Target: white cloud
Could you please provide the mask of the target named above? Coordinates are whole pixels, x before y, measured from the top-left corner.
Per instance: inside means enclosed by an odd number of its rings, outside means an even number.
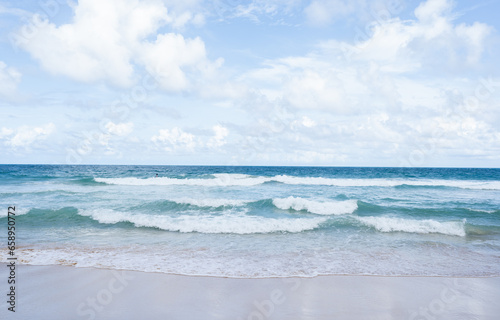
[[[246,73],[243,77],[244,81],[256,88],[271,101],[284,101],[287,105],[300,109],[317,109],[328,110],[343,114],[368,113],[380,110],[403,110],[416,107],[435,108],[444,101],[443,93],[446,89],[438,79],[443,76],[443,71],[462,75],[463,68],[472,67],[479,61],[492,28],[484,23],[458,24],[454,22],[453,3],[449,1],[437,0],[430,0],[421,4],[415,11],[417,19],[406,21],[395,18],[377,21],[372,28],[373,33],[362,38],[362,42],[333,40],[321,43],[318,50],[305,56],[283,58],[267,61],[263,67]],[[447,81],[448,86],[453,84]]]
[[[132,122],[124,123],[120,123],[116,124],[110,121],[105,126],[109,133],[114,135],[121,136],[125,136],[129,134],[133,131],[134,125]]]
[[[159,35],[154,43],[144,43],[139,55],[141,63],[145,66],[147,71],[155,77],[162,87],[168,90],[177,91],[185,89],[189,86],[189,81],[186,74],[186,69],[193,71],[201,71],[208,62],[203,41],[198,38],[186,40],[182,35],[170,33],[168,34]]]
[[[3,127],[0,132],[0,139],[6,138],[7,137],[13,134],[15,132],[11,129]]]
[[[229,130],[225,127],[220,125],[215,125],[214,127],[213,125],[214,136],[209,139],[207,143],[208,148],[209,147],[216,147],[214,148],[220,147],[226,144],[227,143],[226,138],[229,134]]]
[[[322,72],[319,70],[312,70],[307,68],[293,75],[287,83],[285,89],[286,93],[285,97],[292,106],[300,108],[320,108],[324,107],[330,109],[337,109],[342,102],[339,90],[342,85],[338,78],[335,74],[335,70],[330,69],[330,72]]]
[[[295,56],[265,61],[262,67],[245,73],[240,79],[250,87],[254,95],[248,95],[242,105],[247,106],[249,113],[258,117],[246,129],[249,138],[240,144],[259,161],[278,163],[287,159],[293,163],[307,163],[315,157],[320,162],[348,160],[352,164],[366,158],[367,153],[375,151],[378,164],[398,165],[415,150],[431,146],[433,150],[426,153],[424,165],[432,165],[429,161],[440,153],[479,154],[485,157],[495,157],[495,153],[500,147],[499,132],[495,125],[493,106],[498,104],[498,92],[485,99],[481,98],[474,112],[461,112],[464,97],[477,95],[478,80],[468,79],[464,69],[476,71],[493,28],[483,23],[457,23],[452,1],[430,1],[423,2],[415,11],[416,19],[404,21],[395,17],[375,22],[371,33],[349,41],[330,40],[319,45],[318,49],[303,56]],[[286,118],[273,112],[273,105],[283,106],[292,117]],[[450,101],[450,91],[459,91],[463,101]],[[461,114],[458,118],[448,119],[450,113]],[[492,90],[482,87],[480,93],[486,93]],[[279,123],[275,127],[268,123]]]
[[[302,129],[300,128],[312,128],[316,126],[317,124],[316,122],[307,116],[303,116],[301,117],[296,119],[290,122],[290,128],[295,131],[300,130]]]
[[[21,73],[14,68],[8,66],[2,61],[0,61],[0,97],[12,97],[15,92],[16,92],[18,84],[20,83],[22,77]]]
[[[345,15],[353,12],[356,7],[355,1],[333,0],[313,0],[304,10],[305,13],[308,20],[311,24],[320,26],[325,25],[331,23],[334,18],[338,16]]]
[[[188,88],[188,77],[186,71],[199,75],[203,73],[201,64],[209,64],[203,42],[199,39],[185,39],[182,35],[173,33],[157,34],[160,27],[169,25],[174,28],[179,28],[192,21],[202,23],[202,17],[186,11],[180,13],[170,12],[161,0],[142,1],[134,0],[111,0],[107,1],[91,0],[81,0],[74,8],[74,16],[71,23],[58,26],[52,23],[40,27],[32,38],[25,42],[21,42],[20,46],[38,60],[45,69],[54,74],[67,76],[75,80],[85,82],[108,81],[114,85],[124,87],[131,86],[136,79],[136,73],[139,66],[144,66],[149,72],[158,77],[164,88],[168,90],[184,90]]]
[[[368,72],[361,66],[338,64],[335,60],[330,62],[331,56],[314,54],[303,57],[291,57],[267,62],[265,67],[245,74],[245,81],[252,84],[252,88],[260,88],[259,93],[264,95],[269,100],[271,104],[280,102],[297,109],[318,109],[343,113],[357,112],[360,106],[372,94],[371,89],[360,77]]]
[[[453,2],[449,0],[429,0],[421,3],[414,11],[416,17],[420,20],[424,22],[431,22],[431,23],[435,20],[442,18],[443,14],[450,11],[453,5]]]
[[[193,152],[202,150],[206,153],[210,149],[218,149],[227,144],[227,138],[229,134],[229,130],[225,127],[219,124],[213,126],[212,128],[213,135],[209,135],[205,134],[201,135],[196,135],[185,131],[178,127],[175,127],[171,129],[163,129],[159,130],[158,134],[152,137],[151,140],[157,149],[178,152],[184,152],[182,151]]]
[[[491,32],[492,28],[482,23],[476,22],[470,26],[463,24],[458,25],[455,29],[455,34],[466,42],[470,43],[468,50],[467,62],[470,64],[474,64],[479,61],[484,50],[483,46],[487,37]]]
[[[349,17],[354,17],[352,21],[369,23],[374,20],[383,20],[389,15],[393,15],[397,14],[403,9],[404,1],[400,0],[340,0],[312,0],[304,9],[304,13],[306,17],[306,21],[313,26],[322,27],[338,21],[350,21]]]
[[[195,137],[193,134],[185,132],[181,129],[177,127],[172,128],[174,129],[160,129],[158,135],[153,136],[151,139],[156,145],[162,147],[166,150],[187,150],[192,151],[196,144]]]
[[[244,18],[258,24],[272,17],[274,23],[283,23],[284,17],[289,14],[293,16],[292,9],[296,8],[301,4],[302,0],[263,0],[241,1],[216,0],[212,1],[206,2],[210,7],[210,11],[217,16],[218,20],[241,18]]]
[[[92,156],[141,153],[135,151],[144,149],[144,137],[149,143],[152,151],[166,150],[176,154],[187,153],[193,160],[208,159],[213,155],[222,159],[229,154],[242,163],[252,164],[253,159],[260,159],[262,164],[270,163],[355,164],[393,165],[416,149],[433,143],[438,152],[499,157],[500,133],[495,124],[498,120],[498,92],[483,88],[479,92],[483,95],[492,93],[488,101],[480,99],[478,108],[457,119],[447,117],[461,106],[461,102],[451,101],[450,92],[456,92],[462,102],[467,95],[473,95],[478,81],[477,77],[493,29],[484,23],[463,19],[453,12],[453,1],[431,0],[415,5],[414,15],[404,20],[394,14],[378,20],[368,15],[375,4],[388,1],[344,0],[312,0],[295,7],[289,21],[305,18],[299,11],[305,5],[307,18],[323,26],[341,18],[343,23],[370,21],[369,28],[361,28],[363,35],[321,42],[304,55],[294,56],[284,46],[280,58],[259,60],[267,51],[251,40],[243,53],[240,41],[219,46],[233,32],[215,33],[216,41],[206,44],[200,37],[182,34],[188,25],[201,25],[211,9],[207,3],[200,10],[201,1],[151,0],[141,1],[132,0],[99,2],[95,0],[82,0],[76,4],[73,20],[63,25],[48,24],[24,47],[50,72],[86,82],[108,82],[125,87],[135,83],[143,71],[152,74],[164,90],[177,92],[199,90],[199,100],[189,100],[183,95],[153,94],[155,108],[174,108],[180,112],[176,124],[166,128],[164,119],[130,110],[133,121],[147,121],[147,126],[138,127],[124,118],[121,123],[109,122],[88,148],[78,154]],[[238,2],[221,1],[231,6],[229,27],[248,28],[249,34],[262,27],[252,29],[247,18],[260,23],[269,17],[276,24],[286,21],[285,0]],[[35,146],[49,135],[42,125],[38,128],[26,127],[24,136],[19,129],[0,129],[0,138],[4,146]],[[10,83],[16,88],[20,76],[0,62],[0,83]],[[208,59],[208,51],[225,50],[234,68],[219,68],[223,61]],[[269,28],[269,37],[277,37],[279,43],[301,39],[311,28],[292,39],[281,30],[277,33]],[[321,39],[328,30],[323,29],[310,39]],[[217,32],[221,22],[213,28],[207,28],[207,32]],[[225,124],[199,128],[219,121]],[[11,92],[8,86],[0,87],[0,91]],[[250,70],[259,61],[263,64]],[[222,111],[214,106],[226,107]]]
[[[0,4],[0,14],[9,14],[25,18],[29,18],[30,17],[30,13],[27,11],[22,9],[16,8],[7,7],[3,4]]]
[[[480,57],[485,45],[484,39],[493,31],[491,27],[483,23],[476,22],[471,25],[463,24],[454,24],[455,17],[452,12],[453,2],[444,0],[428,0],[415,9],[417,20],[405,21],[396,18],[380,22],[374,26],[372,35],[365,41],[359,42],[353,49],[351,57],[355,60],[373,61],[386,64],[407,65],[403,70],[416,70],[423,66],[433,67],[443,65],[451,70],[461,66],[464,62],[472,64],[477,62]]]
[[[50,135],[54,132],[56,126],[52,123],[49,123],[43,126],[37,127],[22,126],[18,128],[15,132],[11,129],[2,128],[1,136],[6,140],[5,144],[12,147],[17,148],[27,148],[36,142],[39,142],[46,139]]]
[[[307,116],[303,116],[302,119],[302,125],[309,128],[316,126],[316,122],[308,117]]]

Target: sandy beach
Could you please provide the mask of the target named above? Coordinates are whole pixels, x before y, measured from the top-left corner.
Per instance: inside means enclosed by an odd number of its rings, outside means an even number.
[[[500,278],[396,277],[362,276],[322,276],[311,278],[287,278],[243,279],[187,276],[62,266],[40,266],[18,265],[16,271],[16,313],[9,312],[6,300],[1,302],[1,319],[231,319],[413,319],[497,319],[500,312]],[[0,273],[2,279],[8,279],[8,267],[3,263]],[[7,289],[6,280],[1,287],[5,297]]]

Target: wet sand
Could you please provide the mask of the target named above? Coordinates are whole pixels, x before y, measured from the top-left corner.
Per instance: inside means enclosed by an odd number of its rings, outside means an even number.
[[[16,313],[8,311],[7,299],[9,270],[4,262],[0,267],[0,288],[4,298],[0,303],[0,319],[228,319],[243,320],[272,319],[413,319],[498,319],[500,312],[500,277],[477,278],[425,277],[337,276],[322,276],[311,278],[286,278],[242,279],[188,276],[63,266],[40,266],[16,265]]]

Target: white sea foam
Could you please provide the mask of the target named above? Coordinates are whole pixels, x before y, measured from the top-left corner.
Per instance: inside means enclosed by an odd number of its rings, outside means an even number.
[[[356,219],[365,225],[372,227],[382,232],[403,232],[427,234],[428,233],[436,233],[457,236],[465,236],[466,234],[465,228],[466,220],[458,221],[441,222],[429,219],[425,220],[418,220],[398,218],[382,217],[356,217]]]
[[[316,201],[302,198],[298,197],[288,197],[286,198],[279,198],[273,199],[273,203],[277,208],[285,210],[291,209],[299,211],[302,210],[306,210],[311,213],[322,215],[336,215],[349,214],[353,212],[358,208],[356,200],[336,201]]]
[[[181,250],[176,246],[172,246],[168,243],[135,245],[84,246],[58,245],[44,246],[32,245],[26,248],[18,248],[19,263],[37,265],[68,265],[78,267],[85,267],[128,270],[197,276],[207,276],[241,278],[312,277],[320,275],[345,275],[424,276],[468,277],[499,276],[498,260],[497,256],[485,257],[469,250],[459,250],[446,254],[446,246],[425,247],[429,254],[414,259],[415,250],[403,250],[399,252],[389,247],[367,247],[354,250],[350,247],[331,250],[303,250],[299,252],[259,250],[226,250],[219,248],[211,248],[198,243],[193,247]],[[8,263],[7,255],[0,255],[0,262]],[[432,259],[438,255],[442,255],[442,259]]]
[[[206,186],[253,186],[269,182],[277,182],[294,185],[321,185],[347,187],[391,187],[407,185],[412,186],[417,186],[452,187],[466,189],[491,190],[500,190],[500,181],[449,180],[437,179],[382,179],[378,178],[372,179],[358,179],[336,178],[312,177],[300,177],[284,175],[279,175],[271,177],[261,176],[253,176],[242,174],[213,174],[211,178],[206,179],[198,178],[186,179],[162,177],[142,179],[133,177],[123,178],[95,178],[95,182],[100,182],[108,184],[125,185],[183,185]]]
[[[485,181],[463,180],[424,179],[417,180],[403,179],[381,179],[377,178],[371,179],[356,179],[334,178],[312,177],[298,177],[283,175],[272,177],[271,180],[288,184],[317,185],[326,185],[346,187],[391,187],[407,185],[412,186],[456,187],[457,188],[469,189],[500,190],[500,181]]]
[[[467,208],[465,209],[471,211],[476,212],[492,214],[498,211],[500,211],[500,210],[485,210],[479,209]]]
[[[108,184],[123,185],[136,185],[140,186],[153,185],[161,186],[178,185],[205,186],[215,187],[234,186],[252,186],[261,184],[271,180],[270,178],[262,177],[252,177],[247,175],[235,174],[214,174],[214,178],[200,179],[202,178],[184,179],[163,177],[142,179],[133,177],[123,178],[95,178],[95,182],[100,182]]]
[[[218,216],[187,216],[174,217],[162,215],[156,215],[121,212],[109,210],[88,210],[79,212],[80,215],[87,216],[101,223],[112,224],[120,222],[131,222],[137,227],[151,227],[169,231],[174,231],[186,233],[190,232],[211,233],[224,233],[245,234],[260,233],[289,232],[293,233],[315,229],[322,223],[326,221],[326,218],[317,218],[309,219],[305,218],[289,219],[282,219],[266,218],[258,216],[250,216],[242,214],[229,213]]]
[[[402,185],[423,186],[433,186],[437,187],[441,186],[448,187],[452,187],[464,189],[489,190],[500,190],[500,181],[486,181],[464,180],[442,180],[438,179],[434,180],[428,179],[423,180],[404,180]]]
[[[28,213],[30,209],[29,208],[21,207],[16,206],[16,208],[15,210],[11,210],[9,211],[15,213],[15,216],[12,217],[23,215]],[[7,209],[8,206],[4,206],[5,208],[5,210],[1,210],[0,213],[0,218],[7,217],[9,212]]]
[[[335,186],[348,187],[371,186],[377,186],[390,187],[398,185],[402,183],[396,180],[384,179],[354,179],[334,178],[312,177],[299,177],[283,175],[272,177],[272,181],[295,185],[324,185]]]
[[[200,207],[212,207],[214,208],[226,206],[242,206],[252,201],[248,200],[228,199],[209,199],[211,198],[203,199],[179,198],[181,199],[172,199],[171,201],[182,204],[187,204],[194,205]]]

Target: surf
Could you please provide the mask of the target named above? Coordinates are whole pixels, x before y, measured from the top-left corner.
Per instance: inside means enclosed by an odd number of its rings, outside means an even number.
[[[293,185],[298,185],[350,187],[401,187],[405,186],[410,187],[432,187],[436,188],[441,187],[466,189],[481,190],[500,190],[500,181],[455,180],[433,179],[398,179],[378,178],[366,179],[344,178],[306,177],[284,175],[266,176],[255,176],[244,174],[236,174],[223,173],[219,174],[212,174],[206,177],[186,178],[157,177],[145,178],[131,177],[109,178],[102,178],[98,177],[94,178],[94,182],[112,185],[149,186],[173,186],[177,185],[196,186],[217,187],[246,186],[250,187],[272,182]]]

